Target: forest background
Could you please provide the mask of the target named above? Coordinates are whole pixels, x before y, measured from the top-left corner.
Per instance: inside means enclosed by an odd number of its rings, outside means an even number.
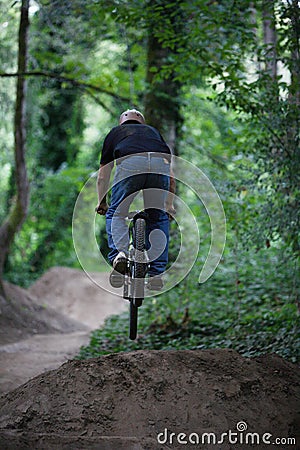
[[[91,344],[80,352],[83,358],[110,352],[140,348],[233,348],[248,356],[266,352],[276,352],[294,361],[299,357],[298,316],[299,298],[299,251],[300,159],[299,138],[300,68],[299,47],[300,27],[298,0],[234,1],[98,0],[0,1],[1,58],[0,77],[1,118],[0,141],[0,287],[4,296],[3,278],[26,288],[50,267],[58,265],[79,268],[72,240],[72,213],[77,196],[88,177],[98,169],[101,145],[106,134],[116,124],[120,113],[129,107],[137,107],[144,112],[148,123],[158,127],[175,153],[196,165],[209,177],[222,199],[227,221],[227,243],[221,262],[213,276],[203,285],[198,285],[198,274],[210,244],[210,222],[201,203],[189,189],[179,183],[177,192],[188,204],[196,218],[202,240],[202,251],[192,271],[180,284],[167,293],[149,300],[141,309],[140,327],[143,331],[137,342],[127,342],[127,314],[109,318],[103,328],[92,333]],[[170,259],[175,260],[180,240],[178,226],[172,221]],[[104,221],[98,223],[99,246],[106,253]]]

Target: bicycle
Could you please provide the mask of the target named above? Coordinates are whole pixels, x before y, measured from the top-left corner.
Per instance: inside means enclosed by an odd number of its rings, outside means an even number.
[[[149,268],[147,253],[145,247],[145,238],[147,217],[147,213],[144,211],[135,211],[128,213],[126,219],[130,220],[129,229],[129,251],[126,270],[124,275],[118,274],[111,275],[116,277],[113,285],[120,287],[123,285],[123,298],[130,301],[130,312],[129,337],[131,340],[135,340],[137,335],[138,313],[138,308],[142,305],[144,298],[146,276]]]

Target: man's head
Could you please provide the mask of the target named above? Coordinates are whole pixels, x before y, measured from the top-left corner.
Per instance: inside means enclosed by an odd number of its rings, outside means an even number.
[[[120,125],[128,121],[134,121],[143,124],[145,124],[145,119],[142,113],[139,111],[135,109],[129,109],[131,110],[127,110],[122,113],[119,120],[119,125]]]

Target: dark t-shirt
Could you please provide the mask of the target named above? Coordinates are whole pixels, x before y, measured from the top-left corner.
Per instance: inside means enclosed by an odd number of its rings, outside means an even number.
[[[107,164],[118,158],[137,153],[150,152],[155,152],[164,153],[170,155],[171,153],[170,149],[157,129],[151,126],[137,123],[125,123],[115,127],[109,132],[104,141],[101,155],[100,164]]]

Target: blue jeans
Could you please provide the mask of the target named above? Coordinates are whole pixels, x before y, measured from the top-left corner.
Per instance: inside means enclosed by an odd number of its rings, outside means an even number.
[[[106,228],[108,239],[108,245],[111,250],[108,256],[111,263],[118,253],[121,251],[128,255],[129,239],[128,227],[125,218],[128,214],[129,208],[136,195],[141,191],[143,192],[144,209],[147,210],[148,216],[146,230],[146,248],[150,261],[149,275],[152,276],[164,273],[168,260],[169,230],[169,219],[165,209],[165,202],[169,189],[169,185],[170,163],[164,158],[155,156],[154,154],[145,154],[145,156],[137,155],[133,155],[121,161],[117,166],[116,172],[112,189],[110,206],[106,214]]]

